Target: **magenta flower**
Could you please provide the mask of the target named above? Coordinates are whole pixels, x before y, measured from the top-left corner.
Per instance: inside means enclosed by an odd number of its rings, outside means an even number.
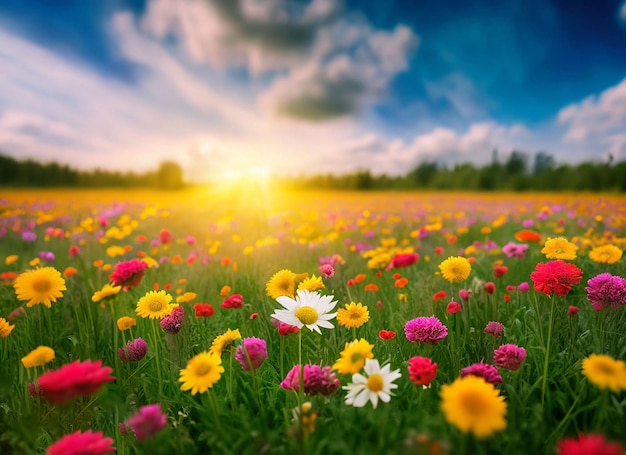
[[[145,341],[141,338],[137,338],[128,342],[125,347],[118,349],[118,356],[122,362],[137,362],[144,358],[148,350],[148,346]]]
[[[266,341],[259,338],[251,337],[242,339],[242,345],[238,346],[234,355],[236,360],[239,362],[245,371],[249,371],[251,365],[253,370],[257,370],[260,366],[268,357]]]
[[[484,333],[493,335],[496,339],[500,337],[505,329],[504,325],[499,322],[493,321],[489,321],[491,322],[488,322],[484,329]]]
[[[418,341],[423,343],[436,344],[440,340],[447,336],[447,327],[441,323],[439,319],[434,316],[429,317],[419,317],[409,321],[405,325],[404,329],[406,337],[409,341],[414,342]]]
[[[338,389],[340,384],[339,380],[329,366],[321,367],[320,365],[312,364],[314,365],[306,364],[303,369],[304,375],[304,393],[308,395],[315,395],[320,394],[328,397]],[[300,365],[295,365],[288,373],[284,380],[279,384],[282,388],[288,390],[299,391],[299,379]]]
[[[227,309],[237,308],[241,308],[244,304],[244,300],[242,295],[240,294],[233,294],[227,298],[221,303],[221,307]]]
[[[507,369],[511,371],[516,371],[523,363],[526,357],[526,351],[525,349],[514,344],[503,344],[494,351],[494,363],[499,367]]]
[[[419,261],[419,255],[416,253],[407,253],[403,254],[396,254],[386,268],[387,272],[393,268],[402,268],[407,267],[416,263]]]
[[[178,306],[173,309],[169,315],[164,317],[160,322],[160,326],[165,332],[170,334],[175,335],[181,330],[184,317],[184,310],[182,306]]]
[[[148,267],[146,263],[138,259],[132,259],[130,260],[121,262],[115,265],[114,270],[110,275],[109,278],[113,285],[114,286],[121,286],[127,289],[138,287],[145,273],[145,269]]]
[[[517,287],[517,289],[521,292],[525,292],[523,293],[529,292],[530,288],[529,283],[527,282],[521,282]]]
[[[167,417],[163,412],[160,404],[152,404],[150,405],[142,406],[135,414],[128,419],[128,425],[133,431],[138,441],[144,440],[152,436],[162,430],[167,424]]]
[[[112,445],[114,441],[111,437],[103,437],[103,431],[93,433],[91,429],[84,432],[79,431],[66,435],[48,447],[46,451],[47,455],[100,455],[117,451]]]
[[[502,247],[502,252],[509,258],[515,258],[524,259],[525,253],[529,248],[527,244],[517,244],[513,242],[510,242]]]
[[[319,269],[320,273],[326,278],[330,278],[334,276],[335,271],[333,265],[328,263],[325,263],[321,265],[320,264]]]
[[[626,279],[619,276],[614,276],[609,273],[602,273],[587,281],[588,287],[584,287],[587,294],[587,298],[596,310],[603,310],[610,306],[614,309],[618,308],[622,305],[626,305]]]
[[[496,367],[492,365],[479,362],[480,363],[475,363],[466,367],[461,370],[460,375],[462,377],[470,375],[481,377],[486,381],[492,384],[497,384],[502,382],[502,378],[498,371]]]

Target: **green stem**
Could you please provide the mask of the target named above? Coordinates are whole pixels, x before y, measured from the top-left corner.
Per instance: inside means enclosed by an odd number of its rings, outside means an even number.
[[[553,321],[554,308],[555,304],[553,297],[551,301],[548,332],[548,336],[546,346],[546,350],[545,354],[544,365],[542,381],[542,407],[544,403],[546,391],[548,371],[549,358],[551,342],[552,335]]]
[[[158,381],[158,389],[159,399],[161,398],[163,389],[161,370],[159,340],[158,332],[157,328],[158,322],[150,321],[152,327],[154,342],[155,353],[156,365]]]

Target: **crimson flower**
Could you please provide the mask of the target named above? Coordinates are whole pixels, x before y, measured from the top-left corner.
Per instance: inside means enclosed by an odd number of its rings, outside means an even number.
[[[53,403],[56,404],[62,403],[80,395],[89,395],[98,392],[105,383],[114,381],[116,378],[109,374],[113,371],[111,367],[103,367],[101,360],[96,361],[86,360],[82,363],[78,360],[71,363],[66,364],[57,370],[53,370],[43,373],[38,380],[39,393]]]
[[[530,275],[534,285],[534,289],[539,292],[549,295],[553,293],[559,296],[563,297],[567,295],[571,289],[572,285],[578,284],[582,277],[582,270],[575,265],[561,260],[556,260],[545,263],[539,263]]]

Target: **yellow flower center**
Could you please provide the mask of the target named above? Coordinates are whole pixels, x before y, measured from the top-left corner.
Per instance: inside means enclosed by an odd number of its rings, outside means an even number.
[[[482,410],[484,407],[484,402],[479,397],[472,393],[469,393],[464,396],[462,400],[463,408],[467,413],[475,416],[480,415]]]
[[[196,369],[196,374],[199,376],[203,376],[208,374],[211,370],[211,364],[205,362],[198,365]]]
[[[376,393],[381,391],[384,387],[384,383],[383,379],[381,375],[377,373],[370,375],[367,381],[367,386],[369,390]]]
[[[47,293],[51,288],[51,284],[49,280],[47,279],[39,279],[34,281],[32,285],[35,292],[40,293]]]
[[[350,318],[351,319],[356,320],[361,318],[361,315],[359,311],[357,310],[355,310],[351,312],[349,316]]]
[[[308,306],[304,306],[295,311],[294,315],[300,320],[300,322],[306,325],[314,324],[318,319],[318,312],[313,308]]]
[[[150,311],[154,312],[158,312],[162,311],[163,307],[163,303],[162,302],[157,300],[154,300],[149,303],[149,307]]]
[[[356,363],[360,361],[362,361],[363,357],[361,353],[353,353],[350,359],[352,363]]]
[[[611,364],[602,362],[598,362],[596,366],[597,371],[602,374],[611,376],[615,374],[615,370]]]

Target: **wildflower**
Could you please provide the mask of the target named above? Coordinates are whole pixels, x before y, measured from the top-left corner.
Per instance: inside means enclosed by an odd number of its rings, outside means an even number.
[[[118,356],[121,361],[126,362],[137,362],[143,359],[147,353],[148,349],[147,343],[141,338],[136,338],[136,339],[128,341],[125,347],[118,349]]]
[[[14,325],[10,325],[8,321],[4,318],[0,318],[0,338],[7,338],[11,333],[15,327]]]
[[[528,292],[530,288],[528,282],[522,282],[517,286],[517,290],[518,290],[521,292]]]
[[[363,273],[360,273],[355,276],[354,281],[355,283],[359,283],[363,281],[366,277],[367,276]]]
[[[335,271],[333,265],[329,264],[321,264],[318,269],[322,275],[326,278],[330,278],[334,276]]]
[[[406,253],[404,254],[398,254],[394,255],[393,259],[389,263],[386,268],[387,272],[393,268],[400,268],[407,267],[416,263],[419,261],[419,255],[416,253]]]
[[[571,290],[571,286],[579,283],[582,277],[582,271],[576,265],[559,260],[543,263],[539,263],[530,275],[534,285],[535,290],[549,295],[553,293],[562,297],[566,295]]]
[[[572,438],[568,438],[561,441],[557,444],[558,455],[624,455],[626,451],[618,442],[608,442],[603,434],[590,434],[586,435],[580,432],[578,439]]]
[[[37,304],[43,304],[51,309],[51,302],[56,302],[57,298],[62,297],[63,293],[66,289],[65,281],[58,270],[52,267],[42,267],[33,270],[29,270],[22,273],[15,279],[14,286],[18,299],[22,301],[27,301],[26,306],[31,307]]]
[[[375,283],[368,283],[368,284],[364,286],[364,290],[367,291],[378,292],[379,288]]]
[[[172,301],[172,296],[163,291],[150,291],[140,298],[135,309],[136,314],[144,318],[157,319],[161,319],[170,314],[174,308],[179,305],[169,303]]]
[[[70,267],[72,266],[65,268],[63,275],[66,278],[70,278],[70,277],[75,275],[78,274],[78,270],[74,267]]]
[[[220,291],[220,296],[222,297],[226,297],[231,291],[231,287],[227,285],[226,285],[222,287]]]
[[[226,332],[218,336],[214,339],[210,348],[209,353],[214,354],[221,356],[224,350],[228,349],[232,343],[236,340],[241,339],[241,335],[238,329],[232,330],[228,328]]]
[[[601,389],[609,389],[616,393],[626,389],[626,363],[622,360],[617,360],[607,355],[601,354],[592,354],[583,360],[582,365],[582,373],[586,376],[588,380]]]
[[[22,239],[26,242],[34,242],[37,238],[37,237],[36,233],[28,231],[22,233]]]
[[[357,328],[366,323],[369,319],[369,313],[368,308],[360,303],[350,302],[352,303],[347,304],[342,308],[338,309],[337,314],[337,322],[341,325],[347,328]]]
[[[118,318],[117,322],[117,326],[120,331],[124,331],[129,329],[132,327],[136,326],[136,321],[134,318],[125,316],[123,317]]]
[[[167,333],[174,335],[178,333],[181,330],[184,319],[184,310],[182,306],[178,306],[173,308],[170,314],[161,319],[160,324],[161,328]]]
[[[352,376],[352,383],[342,388],[348,392],[345,399],[346,404],[356,407],[363,407],[369,400],[375,410],[377,406],[379,399],[384,402],[389,402],[391,398],[391,390],[399,387],[392,382],[401,377],[400,370],[398,369],[391,371],[389,363],[381,368],[377,359],[366,359],[364,370],[367,376],[357,373]]]
[[[203,352],[193,357],[189,360],[185,369],[180,370],[180,375],[179,382],[182,382],[181,389],[183,391],[191,390],[192,396],[199,392],[203,393],[213,386],[219,380],[225,369],[221,365],[221,356],[216,352]]]
[[[569,317],[573,317],[574,316],[578,313],[579,309],[578,307],[570,305],[568,308],[568,313],[567,313]]]
[[[242,345],[238,346],[235,352],[235,358],[242,366],[245,371],[249,371],[251,366],[253,370],[257,370],[260,366],[268,357],[266,341],[259,338],[251,337],[242,339]]]
[[[394,287],[401,289],[408,285],[409,282],[407,278],[401,277],[403,278],[398,278],[394,283]]]
[[[496,288],[494,283],[492,282],[485,282],[483,288],[486,293],[491,295],[492,294],[494,293]]]
[[[439,268],[442,274],[443,278],[452,283],[460,282],[467,279],[471,271],[471,265],[467,258],[459,256],[455,257],[450,257],[439,264]]]
[[[298,332],[300,330],[298,327],[288,324],[279,321],[278,330],[279,335],[284,336],[289,334]]]
[[[447,294],[446,291],[437,291],[433,296],[433,300],[436,301],[442,300],[442,299],[446,298]]]
[[[587,298],[596,310],[603,310],[610,306],[614,309],[618,308],[622,305],[626,305],[626,279],[619,276],[614,276],[608,273],[602,273],[587,281],[588,287],[584,287],[587,294]]]
[[[489,321],[491,322],[488,322],[484,329],[484,333],[493,335],[496,339],[500,337],[505,328],[503,324],[499,322],[493,321]]]
[[[437,376],[437,368],[438,364],[433,362],[430,358],[419,356],[415,356],[408,359],[409,366],[408,364],[409,379],[419,386],[429,387],[431,383]]]
[[[227,298],[221,303],[221,307],[227,309],[232,309],[241,308],[244,304],[244,300],[242,295],[240,294],[233,294]]]
[[[137,287],[140,283],[148,266],[144,261],[137,259],[133,259],[126,261],[115,264],[113,272],[109,275],[109,279],[114,286],[121,286],[126,289]]]
[[[549,238],[545,243],[544,248],[540,251],[549,259],[572,260],[576,258],[576,251],[578,250],[578,246],[570,242],[565,237],[557,237],[555,238]]]
[[[517,244],[513,242],[510,242],[502,247],[502,251],[509,259],[513,258],[524,259],[525,254],[529,247],[525,244]]]
[[[455,301],[450,301],[446,307],[446,312],[449,314],[454,314],[459,313],[462,309],[462,308],[461,304]]]
[[[366,341],[366,340],[362,338],[345,344],[344,350],[340,353],[341,357],[335,363],[332,368],[342,374],[354,374],[361,370],[365,364],[366,359],[371,359],[374,357],[372,351],[374,346]]]
[[[69,249],[69,254],[72,258],[73,257],[80,255],[81,252],[79,247],[74,245],[71,245]]]
[[[167,417],[163,412],[160,404],[152,404],[143,406],[132,416],[128,420],[128,425],[133,431],[137,440],[140,441],[147,439],[165,428],[167,424]]]
[[[185,293],[181,295],[176,298],[176,303],[187,303],[192,301],[196,299],[197,295],[195,292],[185,292]]]
[[[71,363],[63,365],[60,369],[46,372],[41,375],[37,381],[40,392],[46,399],[55,404],[62,403],[77,396],[84,395],[89,395],[98,392],[105,383],[114,381],[116,377],[110,376],[113,368],[107,367],[103,367],[101,360],[96,361],[86,360],[82,363],[78,360]]]
[[[514,234],[514,237],[520,242],[539,242],[541,239],[541,235],[538,233],[534,231],[530,230],[523,230]]]
[[[396,334],[394,331],[382,330],[380,330],[379,333],[379,337],[384,340],[387,340],[395,338]]]
[[[440,392],[441,400],[441,407],[447,421],[455,426],[464,433],[472,432],[476,438],[484,438],[506,428],[506,422],[505,418],[507,406],[506,402],[494,385],[487,382],[482,378],[470,375],[456,379],[452,384],[443,385]]]
[[[312,406],[310,402],[305,402],[300,406],[295,407],[292,411],[292,423],[295,427],[290,430],[290,437],[301,433],[307,435],[313,433],[315,426],[315,421],[318,416],[319,412],[312,412]]]
[[[272,315],[273,318],[285,323],[296,326],[300,329],[304,326],[321,334],[320,327],[331,329],[335,327],[328,321],[335,317],[337,313],[329,313],[335,306],[337,302],[332,300],[334,296],[323,296],[316,292],[311,292],[304,290],[298,290],[297,295],[295,300],[287,296],[281,296],[276,299],[284,308],[276,310]]]
[[[434,316],[429,317],[419,317],[409,321],[405,325],[404,329],[406,337],[409,341],[414,342],[418,341],[423,343],[436,344],[440,340],[447,336],[447,327],[441,323],[439,319]]]
[[[211,304],[205,303],[195,303],[194,306],[196,317],[208,317],[213,316],[213,315],[215,311]]]
[[[315,395],[320,394],[325,396],[329,396],[337,390],[340,384],[339,380],[331,370],[330,366],[323,367],[315,364],[306,364],[302,369],[303,373],[304,393],[308,395]],[[280,385],[283,389],[288,390],[299,391],[300,378],[299,376],[301,368],[300,365],[295,365],[288,373]]]
[[[526,351],[525,349],[514,344],[503,344],[494,351],[494,363],[499,367],[512,371],[516,371],[523,363],[526,357]]]
[[[5,265],[10,265],[18,261],[19,257],[16,255],[10,255],[5,258]]]
[[[471,296],[471,290],[461,289],[458,293],[460,299],[463,303],[467,303],[469,300]]]
[[[161,229],[159,232],[159,241],[163,244],[167,244],[171,241],[172,235],[170,231],[166,229]]]
[[[93,302],[96,303],[113,296],[117,295],[121,290],[121,286],[113,286],[108,283],[103,286],[101,290],[94,292],[92,299]]]
[[[502,265],[498,265],[493,267],[493,274],[496,279],[499,278],[503,277],[508,271],[508,267]]]
[[[52,361],[55,357],[55,352],[52,348],[45,346],[39,346],[21,359],[22,364],[27,368],[44,365]]]
[[[14,321],[18,319],[21,316],[25,314],[25,310],[23,306],[19,306],[9,313],[8,320],[10,321]]]
[[[619,262],[623,254],[622,250],[616,246],[609,244],[593,248],[589,253],[589,258],[595,262],[600,263],[613,264]]]
[[[326,288],[322,281],[322,278],[314,275],[311,277],[306,278],[301,282],[300,282],[297,288],[299,290],[307,290],[312,292]]]
[[[100,455],[117,451],[112,445],[114,441],[111,437],[103,437],[103,431],[93,433],[91,429],[84,432],[78,431],[64,436],[48,447],[46,451],[47,455]]]
[[[38,256],[41,261],[48,262],[52,262],[55,260],[55,256],[53,252],[47,251],[41,251]]]
[[[464,368],[460,372],[460,377],[464,377],[470,375],[480,377],[489,383],[493,384],[497,384],[502,382],[502,378],[495,366],[481,362],[479,362],[470,365]]]
[[[288,269],[283,269],[273,275],[268,281],[266,285],[266,291],[268,296],[275,299],[282,296],[293,297],[295,290],[295,286],[296,274]]]

